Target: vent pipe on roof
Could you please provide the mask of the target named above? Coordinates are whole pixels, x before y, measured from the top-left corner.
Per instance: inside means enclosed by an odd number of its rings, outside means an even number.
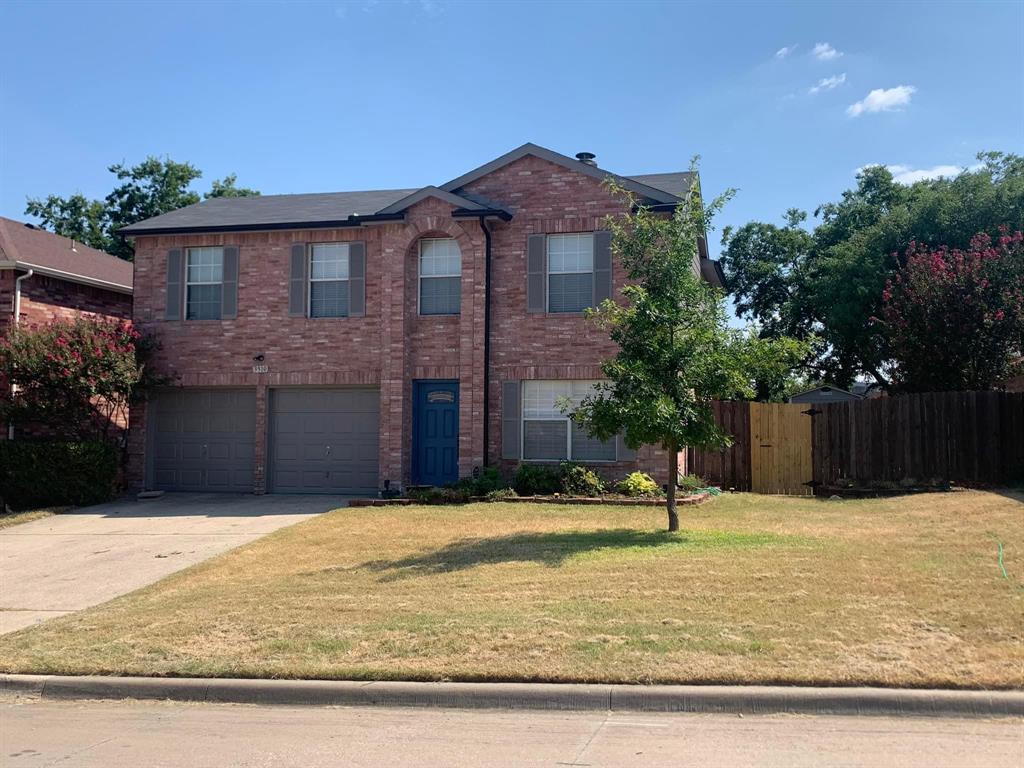
[[[595,154],[590,152],[578,152],[575,156],[579,161],[585,164],[596,167]]]

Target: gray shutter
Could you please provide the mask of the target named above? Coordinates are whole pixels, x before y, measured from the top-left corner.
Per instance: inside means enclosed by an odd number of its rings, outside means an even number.
[[[221,319],[235,319],[237,315],[237,297],[239,262],[239,248],[235,246],[224,246],[223,251],[223,266],[221,312]]]
[[[596,231],[593,236],[594,251],[593,258],[594,275],[593,286],[593,306],[597,306],[606,299],[611,298],[612,294],[612,265],[611,242],[611,231]]]
[[[306,316],[306,304],[307,290],[306,271],[307,267],[306,248],[305,243],[296,243],[291,246],[289,297],[289,315],[301,317]]]
[[[616,436],[616,461],[634,461],[637,457],[637,450],[630,448],[626,445],[623,432]]]
[[[365,242],[351,242],[349,248],[349,316],[360,317],[365,315]]]
[[[542,234],[528,236],[527,273],[527,313],[541,313],[546,312],[546,294],[547,270],[546,235]]]
[[[521,459],[521,440],[520,436],[521,424],[521,414],[520,381],[504,381],[502,385],[501,413],[502,417],[502,459]]]
[[[183,270],[183,249],[170,249],[167,255],[166,301],[165,316],[166,320],[181,320],[182,314],[183,288],[182,284]]]

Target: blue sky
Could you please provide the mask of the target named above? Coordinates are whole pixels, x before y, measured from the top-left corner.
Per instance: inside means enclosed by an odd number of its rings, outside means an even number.
[[[925,3],[464,3],[435,0],[356,3],[7,3],[0,7],[0,26],[8,30],[0,57],[0,215],[22,219],[26,197],[50,193],[104,196],[113,186],[107,165],[157,154],[192,162],[205,172],[199,188],[231,172],[265,194],[415,186],[442,183],[528,140],[567,154],[594,151],[601,166],[624,174],[686,169],[691,155],[701,154],[705,192],[733,186],[741,190],[717,224],[778,220],[790,205],[812,209],[852,185],[856,168],[873,162],[897,166],[906,179],[939,167],[968,167],[979,150],[1024,151],[1024,3]]]

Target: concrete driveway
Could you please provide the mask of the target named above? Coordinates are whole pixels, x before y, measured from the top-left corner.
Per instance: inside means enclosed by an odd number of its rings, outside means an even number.
[[[167,575],[285,527],[346,504],[344,496],[266,496],[175,493],[153,500],[112,502],[0,530],[0,635],[53,617],[96,605],[159,580]]]

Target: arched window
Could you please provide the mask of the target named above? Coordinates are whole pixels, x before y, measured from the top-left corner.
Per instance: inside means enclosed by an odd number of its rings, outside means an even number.
[[[430,238],[419,240],[419,315],[456,315],[460,313],[461,299],[461,252],[455,238]]]

